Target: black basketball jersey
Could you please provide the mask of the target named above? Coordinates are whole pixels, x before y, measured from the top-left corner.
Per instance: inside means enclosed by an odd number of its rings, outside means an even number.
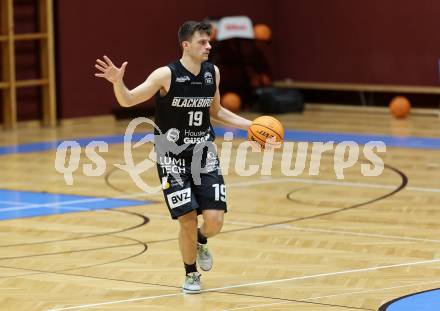
[[[184,67],[180,60],[168,65],[171,71],[171,81],[168,93],[164,96],[160,96],[160,91],[156,95],[156,102],[155,123],[168,141],[173,142],[180,146],[187,145],[186,151],[191,151],[197,143],[202,143],[208,141],[213,141],[215,138],[210,119],[210,107],[213,101],[216,90],[215,70],[214,65],[208,62],[201,63],[201,69],[199,75],[194,75]],[[155,132],[156,135],[160,133]]]

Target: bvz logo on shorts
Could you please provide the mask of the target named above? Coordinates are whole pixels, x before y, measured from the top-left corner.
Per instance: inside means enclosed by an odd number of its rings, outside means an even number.
[[[167,200],[170,208],[172,209],[180,206],[190,202],[191,200],[191,188],[187,188],[187,189],[180,190],[167,195]]]
[[[211,73],[209,72],[205,72],[204,76],[205,82],[205,84],[213,84],[213,78]]]

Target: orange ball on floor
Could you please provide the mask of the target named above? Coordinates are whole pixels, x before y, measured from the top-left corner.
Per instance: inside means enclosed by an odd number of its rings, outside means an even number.
[[[404,118],[409,114],[411,107],[410,101],[405,97],[403,96],[395,96],[391,101],[389,105],[390,111],[396,118]]]
[[[221,105],[225,108],[233,112],[237,112],[240,110],[241,106],[241,99],[239,95],[233,92],[227,92],[229,93],[225,93],[221,98]]]
[[[272,33],[270,28],[267,25],[263,24],[256,24],[254,27],[254,33],[255,39],[260,40],[266,41],[271,39],[271,37]]]

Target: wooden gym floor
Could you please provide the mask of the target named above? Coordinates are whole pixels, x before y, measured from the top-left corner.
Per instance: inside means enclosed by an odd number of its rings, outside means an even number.
[[[284,176],[280,169],[281,152],[276,152],[272,175],[241,177],[234,172],[235,153],[227,176],[228,208],[222,233],[208,242],[214,257],[214,270],[201,274],[205,292],[199,295],[183,295],[180,290],[184,274],[177,243],[178,223],[170,219],[162,194],[144,195],[125,172],[112,165],[124,162],[123,145],[118,143],[109,144],[109,151],[101,154],[107,162],[105,174],[95,177],[84,176],[81,165],[91,163],[85,156],[83,148],[79,169],[73,173],[74,185],[69,187],[54,167],[56,143],[52,143],[39,150],[34,143],[123,135],[127,122],[105,117],[65,121],[57,129],[41,129],[33,124],[23,125],[14,132],[0,132],[1,159],[0,164],[0,211],[3,215],[0,224],[0,310],[302,310],[306,311],[377,310],[382,304],[395,298],[429,289],[440,288],[440,120],[437,116],[414,115],[404,120],[394,120],[388,113],[313,109],[301,114],[277,115],[288,131],[299,130],[390,137],[403,145],[389,146],[382,157],[386,165],[384,172],[378,177],[365,177],[360,174],[362,161],[344,171],[345,179],[337,179],[333,168],[334,154],[330,151],[323,155],[318,176],[309,176],[309,157],[305,171],[297,176]],[[410,135],[417,142],[417,138],[434,138],[427,147],[423,143],[416,148],[404,144]],[[144,174],[143,179],[149,184],[158,184],[156,168]],[[132,151],[137,161],[144,159],[150,147]],[[261,163],[261,153],[248,153],[249,164]],[[236,148],[243,139],[237,139],[233,141]]]

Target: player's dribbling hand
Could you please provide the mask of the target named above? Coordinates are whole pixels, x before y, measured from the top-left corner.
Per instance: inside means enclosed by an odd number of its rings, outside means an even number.
[[[108,57],[104,55],[104,57],[103,55],[104,61],[103,61],[99,59],[96,60],[95,68],[102,72],[100,73],[95,73],[96,78],[97,77],[104,78],[111,82],[111,83],[115,83],[119,81],[123,78],[127,64],[127,62],[124,62],[120,68],[116,67]]]

